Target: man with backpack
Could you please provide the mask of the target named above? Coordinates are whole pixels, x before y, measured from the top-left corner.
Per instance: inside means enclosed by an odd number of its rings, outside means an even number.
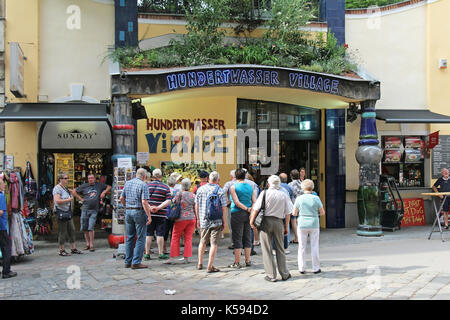
[[[213,266],[213,263],[217,252],[218,246],[222,231],[226,227],[227,201],[224,191],[219,185],[219,181],[220,177],[218,172],[214,171],[209,174],[209,183],[200,187],[197,191],[195,199],[195,212],[197,220],[197,228],[200,228],[200,241],[198,251],[198,262],[197,269],[199,270],[203,269],[203,258],[207,241],[210,240],[211,246],[207,270],[208,273],[221,271],[219,269]]]

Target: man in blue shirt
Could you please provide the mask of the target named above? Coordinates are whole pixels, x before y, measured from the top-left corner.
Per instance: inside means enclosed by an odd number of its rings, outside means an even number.
[[[282,190],[286,192],[293,203],[295,202],[295,197],[294,193],[292,189],[288,184],[287,181],[288,181],[288,177],[286,173],[281,173],[279,176],[280,178]],[[291,252],[288,249],[290,241],[290,228],[288,228],[288,234],[284,236],[284,242],[285,254],[289,254]]]
[[[9,278],[17,276],[17,273],[10,270],[11,246],[11,244],[7,230],[7,213],[6,202],[4,194],[5,186],[3,180],[0,180],[0,248],[2,252],[3,259],[2,263],[3,267],[2,274],[2,278]]]

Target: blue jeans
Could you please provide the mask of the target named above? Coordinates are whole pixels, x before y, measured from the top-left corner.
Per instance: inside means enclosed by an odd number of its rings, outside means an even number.
[[[146,213],[142,210],[127,210],[125,217],[127,238],[126,239],[126,247],[125,264],[131,264],[136,265],[141,263],[143,256],[145,246],[147,217]],[[136,244],[134,241],[136,236],[137,237]]]

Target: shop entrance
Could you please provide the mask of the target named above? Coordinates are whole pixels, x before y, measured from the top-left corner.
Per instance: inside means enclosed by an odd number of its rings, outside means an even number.
[[[315,191],[319,194],[320,189],[318,176],[319,170],[319,141],[286,140],[282,140],[280,143],[280,154],[279,158],[280,172],[284,172],[289,176],[291,170],[295,169],[300,170],[300,168],[305,168],[306,174],[306,178],[313,180],[315,187]]]
[[[113,167],[111,159],[112,154],[111,150],[95,150],[99,152],[92,152],[92,150],[78,150],[71,152],[64,150],[42,150],[39,161],[40,165],[40,183],[41,189],[44,185],[47,190],[52,190],[54,186],[58,183],[58,174],[64,172],[68,174],[69,179],[67,188],[72,189],[76,188],[82,184],[87,182],[87,177],[91,172],[96,176],[98,181],[111,185],[112,181],[112,175]],[[73,208],[74,215],[81,215],[81,205],[78,201],[74,201]]]

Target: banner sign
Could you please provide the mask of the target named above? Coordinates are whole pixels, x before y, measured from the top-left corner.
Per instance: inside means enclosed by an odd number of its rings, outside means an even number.
[[[401,225],[402,227],[409,226],[421,226],[426,225],[425,217],[424,200],[421,198],[412,198],[408,199],[403,199],[404,207],[404,216]]]

